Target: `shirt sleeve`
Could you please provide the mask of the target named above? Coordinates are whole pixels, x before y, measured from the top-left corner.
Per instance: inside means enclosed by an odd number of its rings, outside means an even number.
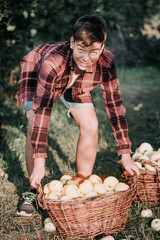
[[[33,111],[35,112],[35,116],[32,130],[31,141],[33,148],[34,152],[33,153],[33,158],[46,158],[47,156],[47,143],[49,128],[51,113],[53,105],[53,85],[56,74],[50,60],[48,59],[42,63],[40,71],[38,75],[38,78],[37,91],[33,101]]]
[[[22,58],[20,62],[21,66],[21,71],[20,78],[18,82],[17,89],[17,105],[20,106],[23,102],[28,101],[32,101],[36,91],[37,85],[37,77],[39,69],[41,56],[36,50],[36,48],[30,52],[25,56]]]
[[[122,105],[123,101],[122,95],[119,88],[119,82],[117,77],[117,73],[114,61],[111,64],[109,69],[106,75],[101,84],[103,97],[104,104],[110,123],[111,126],[113,130],[113,134],[115,138],[118,152],[118,155],[126,154],[127,153],[131,153],[131,143],[128,136],[128,126],[127,121],[125,117],[126,110],[125,109]]]

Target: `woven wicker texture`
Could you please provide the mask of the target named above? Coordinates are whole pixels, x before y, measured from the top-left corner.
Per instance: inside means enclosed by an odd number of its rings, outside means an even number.
[[[87,199],[83,198],[74,200],[63,201],[57,200],[49,200],[44,197],[43,191],[41,191],[38,197],[39,204],[42,208],[46,209],[50,217],[55,224],[57,229],[58,234],[62,237],[67,237],[77,239],[83,239],[92,238],[98,235],[103,234],[109,235],[120,231],[125,228],[125,226],[128,215],[132,202],[136,195],[136,185],[132,183],[132,186],[126,191],[121,192],[110,195],[105,195],[97,197]]]
[[[132,185],[136,180],[137,186],[137,195],[134,201],[136,202],[139,201],[143,202],[143,203],[148,205],[151,207],[160,205],[160,167],[156,164],[148,160],[140,159],[132,159],[136,162],[146,163],[150,165],[156,169],[156,171],[152,171],[140,169],[140,174],[135,180],[135,175],[134,177],[132,176],[125,170],[124,169],[121,164],[117,163],[118,166],[120,170],[123,181],[130,185]]]

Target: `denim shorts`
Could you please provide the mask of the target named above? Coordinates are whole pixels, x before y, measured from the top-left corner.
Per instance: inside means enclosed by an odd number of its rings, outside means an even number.
[[[27,101],[25,102],[24,103],[24,112],[25,112],[32,109],[33,103],[33,101]]]
[[[72,117],[70,113],[70,109],[77,108],[93,108],[94,110],[94,106],[93,103],[79,103],[73,100],[71,96],[71,92],[72,91],[68,90],[60,97],[60,99],[65,106],[68,110],[67,114],[70,119]],[[32,109],[33,103],[33,101],[28,101],[24,103],[24,113],[29,110]]]

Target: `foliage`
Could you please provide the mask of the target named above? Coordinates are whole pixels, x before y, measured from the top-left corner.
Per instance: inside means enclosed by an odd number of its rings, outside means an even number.
[[[106,21],[108,25],[108,37],[107,46],[115,54],[116,60],[118,65],[122,64],[135,66],[148,63],[151,64],[158,64],[159,58],[159,49],[158,44],[160,19],[158,14],[159,12],[159,1],[157,0],[136,1],[124,0],[117,1],[113,0],[103,1],[105,0],[90,0],[86,1],[62,0],[20,0],[0,0],[0,36],[1,42],[0,59],[1,69],[0,84],[2,92],[7,91],[7,95],[15,95],[16,89],[16,85],[20,71],[19,64],[21,58],[34,47],[40,43],[57,41],[68,40],[72,33],[72,28],[75,21],[78,17],[87,14],[97,14],[103,17]],[[142,30],[147,22],[149,28],[148,32],[154,27],[156,32],[151,36],[142,34]],[[150,26],[153,16],[157,16],[154,22],[154,26]]]

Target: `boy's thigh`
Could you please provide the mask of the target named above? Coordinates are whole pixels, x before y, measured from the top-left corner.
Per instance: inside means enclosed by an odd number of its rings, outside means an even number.
[[[32,107],[33,105],[33,101],[27,101],[29,102],[25,102],[24,105],[24,111],[26,115],[28,122],[28,126],[31,127],[32,127],[33,121],[35,114],[33,111]]]
[[[87,126],[97,128],[98,126],[98,120],[96,114],[95,109],[91,107],[87,107],[89,108],[72,108],[71,107],[70,112],[79,126],[84,127],[82,126]]]

